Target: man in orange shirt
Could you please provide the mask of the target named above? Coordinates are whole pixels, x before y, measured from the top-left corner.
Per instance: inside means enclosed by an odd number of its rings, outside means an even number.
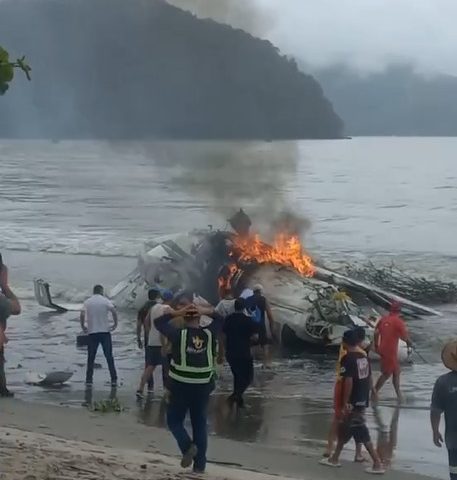
[[[376,398],[378,392],[389,379],[391,377],[398,400],[402,402],[402,396],[400,388],[400,375],[401,371],[398,356],[398,348],[400,339],[406,342],[410,349],[412,345],[405,323],[400,316],[401,308],[401,304],[397,302],[393,302],[390,309],[390,313],[382,318],[376,326],[374,341],[375,347],[377,352],[380,356],[381,364],[381,374],[375,386],[374,393]]]

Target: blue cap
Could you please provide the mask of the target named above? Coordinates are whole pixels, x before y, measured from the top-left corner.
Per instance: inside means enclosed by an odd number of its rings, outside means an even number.
[[[174,295],[172,291],[170,290],[164,290],[161,292],[161,296],[164,301],[169,301],[173,299],[174,297]]]

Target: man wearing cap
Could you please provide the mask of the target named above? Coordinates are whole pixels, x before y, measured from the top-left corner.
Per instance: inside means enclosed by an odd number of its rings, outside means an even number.
[[[263,287],[260,283],[253,286],[253,295],[246,299],[246,308],[251,314],[254,319],[258,324],[259,339],[258,343],[261,347],[263,351],[263,356],[264,366],[267,367],[271,365],[271,358],[270,345],[273,341],[274,329],[274,318],[268,301],[263,294]],[[268,325],[267,327],[266,319],[268,319]]]
[[[4,346],[8,343],[8,339],[6,336],[7,320],[10,315],[19,315],[21,311],[21,307],[17,298],[8,285],[8,271],[6,265],[3,264],[2,259],[0,254],[0,397],[12,397],[15,395],[7,389],[5,369]]]
[[[210,394],[214,388],[214,378],[216,347],[216,342],[224,319],[211,308],[197,307],[192,304],[184,308],[164,315],[154,321],[156,328],[170,341],[172,348],[172,359],[170,364],[168,388],[170,392],[170,398],[167,415],[167,420],[169,428],[177,442],[182,454],[181,467],[186,468],[192,465],[195,473],[204,473],[206,466],[207,434],[207,411]],[[213,322],[205,328],[200,327],[200,315],[207,315],[213,317]],[[184,422],[187,412],[189,412],[192,426],[192,440],[184,426]],[[176,327],[171,321],[173,317],[183,317],[185,322],[183,329]]]
[[[440,425],[441,416],[444,412],[445,422],[445,443],[448,450],[450,476],[451,480],[457,480],[457,340],[446,344],[442,351],[442,359],[444,366],[451,371],[439,377],[436,382],[433,390],[430,415],[434,444],[438,447],[442,447],[443,439],[439,429]]]
[[[409,348],[413,347],[406,326],[400,315],[401,309],[401,304],[397,302],[393,302],[390,309],[390,313],[382,318],[376,326],[374,340],[374,345],[377,352],[380,356],[381,364],[381,375],[378,379],[374,389],[374,401],[378,392],[388,380],[392,376],[392,382],[399,402],[403,401],[400,386],[400,376],[401,370],[398,358],[398,349],[400,339],[406,342]]]
[[[145,320],[147,326],[148,334],[147,342],[145,342],[145,369],[140,382],[136,395],[140,401],[143,397],[144,387],[148,381],[148,393],[152,393],[154,385],[153,380],[154,371],[157,366],[162,365],[162,347],[163,343],[161,334],[156,328],[154,324],[154,320],[166,314],[172,313],[171,303],[173,299],[173,294],[170,290],[165,290],[161,293],[162,303],[155,302],[151,306]],[[166,377],[163,374],[163,379]],[[165,381],[163,381],[165,388]]]

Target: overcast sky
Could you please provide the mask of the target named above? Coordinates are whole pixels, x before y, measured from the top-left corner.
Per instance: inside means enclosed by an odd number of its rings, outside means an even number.
[[[367,71],[382,69],[389,62],[412,61],[423,71],[452,73],[457,75],[457,0],[169,0],[175,3],[213,17],[220,21],[225,21],[272,40],[283,52],[291,54],[311,65],[321,67],[337,62],[343,62]]]
[[[255,0],[261,9],[269,11],[275,20],[270,25],[267,34],[281,49],[300,57],[314,65],[323,66],[333,62],[344,62],[367,70],[375,70],[392,61],[412,60],[421,69],[428,71],[441,71],[457,74],[457,0]]]

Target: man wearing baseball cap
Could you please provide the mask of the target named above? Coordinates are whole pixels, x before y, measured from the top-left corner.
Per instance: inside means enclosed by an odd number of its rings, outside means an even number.
[[[440,425],[441,416],[444,412],[445,422],[445,443],[448,450],[450,476],[451,480],[457,480],[457,341],[452,341],[444,346],[442,353],[442,361],[444,366],[451,371],[439,377],[435,384],[432,396],[430,416],[434,443],[437,447],[442,447],[443,439],[439,429]]]

